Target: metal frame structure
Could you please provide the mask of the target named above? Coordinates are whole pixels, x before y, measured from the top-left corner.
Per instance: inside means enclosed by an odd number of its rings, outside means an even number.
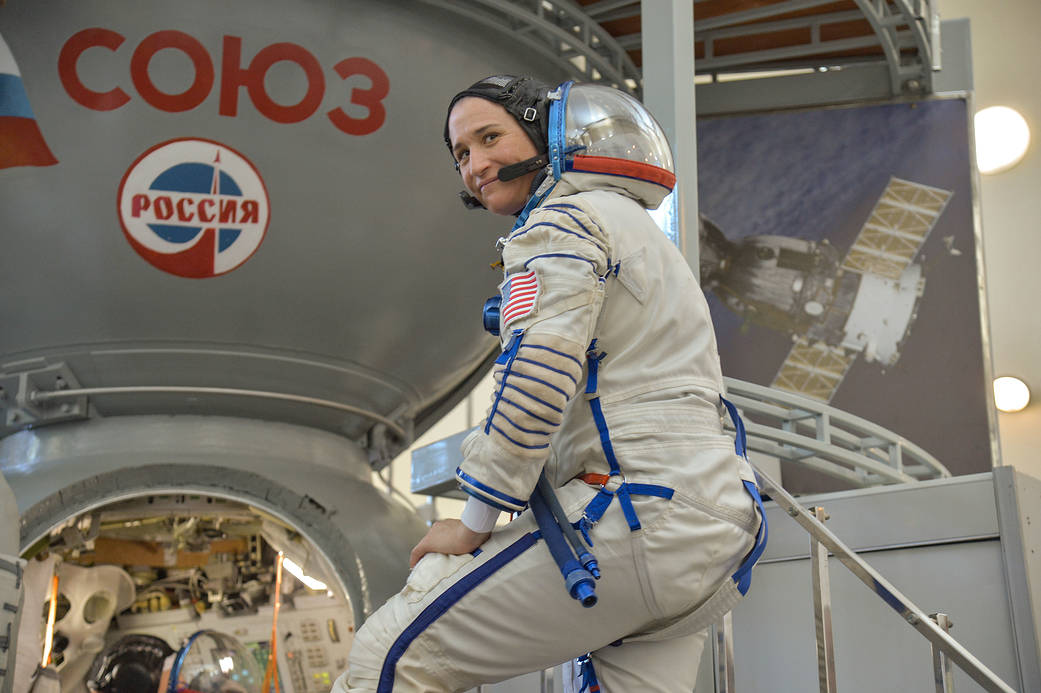
[[[749,449],[786,461],[796,463],[859,487],[950,477],[950,472],[934,457],[925,450],[887,429],[818,401],[780,390],[761,386],[731,378],[725,378],[728,396],[744,415]]]
[[[697,73],[717,80],[721,74],[746,72],[788,74],[793,70],[832,70],[854,65],[885,65],[890,97],[907,93],[931,93],[933,73],[941,68],[940,21],[937,0],[852,0],[857,9],[813,13],[814,8],[835,4],[834,0],[786,0],[695,20],[695,43],[704,47],[696,62]],[[611,35],[605,24],[638,20],[644,10],[639,0],[600,0],[582,5],[568,0],[422,0],[427,3],[455,13],[503,33],[559,66],[566,74],[583,81],[609,84],[642,95],[642,72],[630,54],[643,48],[642,31]],[[804,32],[809,40],[779,47],[764,47],[763,38],[779,32]],[[872,32],[868,34],[831,38],[828,29],[866,20]],[[720,50],[721,44],[740,45],[739,49]],[[696,15],[697,5],[708,0],[693,0]]]
[[[606,84],[635,93],[640,91],[641,73],[625,49],[590,16],[574,3],[566,0],[421,0],[426,3],[461,15],[473,21],[508,34],[511,40],[529,48],[557,65],[566,73],[581,81]]]
[[[713,74],[730,70],[815,68],[847,62],[865,62],[864,58],[823,59],[819,56],[866,48],[881,47],[884,61],[888,65],[891,93],[898,96],[905,88],[914,91],[931,90],[931,73],[939,68],[939,60],[932,47],[938,40],[939,15],[935,0],[855,0],[858,10],[831,12],[770,21],[775,17],[822,5],[835,4],[829,0],[790,0],[783,2],[711,18],[696,23],[695,40],[704,42],[704,57],[697,60],[698,73]],[[769,49],[758,49],[716,56],[716,42],[724,39],[745,38],[798,29],[809,29],[810,41],[801,45]],[[824,38],[824,27],[866,19],[875,33],[866,36],[834,39]],[[630,45],[627,38],[619,42],[624,46]]]

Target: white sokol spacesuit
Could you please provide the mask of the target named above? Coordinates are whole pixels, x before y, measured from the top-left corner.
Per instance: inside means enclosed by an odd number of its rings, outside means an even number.
[[[684,258],[645,211],[658,206],[673,186],[671,154],[658,126],[637,101],[615,90],[591,85],[567,86],[549,94],[559,110],[549,124],[551,171],[529,202],[513,231],[500,244],[505,273],[500,310],[502,353],[495,366],[495,394],[485,425],[466,438],[458,476],[462,489],[494,508],[522,512],[471,555],[427,554],[413,570],[404,589],[368,619],[356,636],[348,673],[337,681],[335,691],[457,691],[550,667],[589,652],[599,686],[608,693],[692,690],[707,626],[732,607],[747,586],[748,557],[761,533],[751,469],[721,428],[723,386],[714,334],[705,299]],[[527,505],[543,469],[567,514],[590,538],[603,576],[596,582],[597,606],[587,609],[569,595]]]

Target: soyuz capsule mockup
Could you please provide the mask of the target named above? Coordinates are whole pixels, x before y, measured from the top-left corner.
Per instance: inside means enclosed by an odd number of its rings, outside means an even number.
[[[711,290],[728,308],[751,322],[792,335],[794,345],[775,377],[772,386],[829,402],[852,362],[862,353],[867,360],[888,368],[898,362],[901,346],[911,329],[925,285],[922,265],[913,261],[951,196],[951,192],[892,177],[846,256],[826,239],[818,242],[777,235],[760,235],[731,242],[713,222],[704,216],[699,219],[701,283],[706,290]]]
[[[486,75],[509,71],[560,82],[565,67],[479,24],[468,10],[429,3],[319,0],[288,6],[275,0],[74,3],[40,0],[0,4],[0,273],[7,289],[0,297],[0,599],[22,608],[14,691],[28,690],[38,664],[48,658],[62,690],[158,690],[154,678],[171,650],[208,656],[233,635],[257,661],[277,662],[285,693],[326,693],[345,665],[355,627],[407,580],[409,551],[427,529],[423,516],[372,482],[393,459],[464,397],[486,371],[499,347],[468,309],[496,289],[494,240],[510,223],[466,210],[458,201],[458,179],[439,134],[450,94]],[[20,560],[24,600],[4,592],[5,566]],[[170,689],[214,690],[171,671]],[[277,652],[267,646],[279,597]],[[218,658],[216,674],[230,675],[233,652]],[[0,632],[10,634],[11,610],[0,610]],[[0,692],[11,678],[0,650]]]

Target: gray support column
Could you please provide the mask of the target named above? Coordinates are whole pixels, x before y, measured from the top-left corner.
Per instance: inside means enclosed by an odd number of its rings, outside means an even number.
[[[675,157],[677,180],[675,202],[678,245],[698,278],[698,249],[697,156],[695,122],[694,48],[693,3],[689,0],[642,0],[642,45],[643,99],[645,104],[661,124],[672,146]]]

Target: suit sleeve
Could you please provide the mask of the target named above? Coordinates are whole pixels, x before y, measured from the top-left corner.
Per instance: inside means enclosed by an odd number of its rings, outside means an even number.
[[[502,252],[506,277],[500,288],[502,295],[500,326],[504,349],[494,367],[495,389],[485,424],[463,441],[463,461],[456,473],[462,490],[490,505],[510,512],[524,509],[550,453],[550,439],[561,423],[566,405],[574,395],[582,379],[586,353],[601,309],[610,253],[608,239],[591,211],[574,198],[563,197],[533,211],[526,225],[511,234]]]

